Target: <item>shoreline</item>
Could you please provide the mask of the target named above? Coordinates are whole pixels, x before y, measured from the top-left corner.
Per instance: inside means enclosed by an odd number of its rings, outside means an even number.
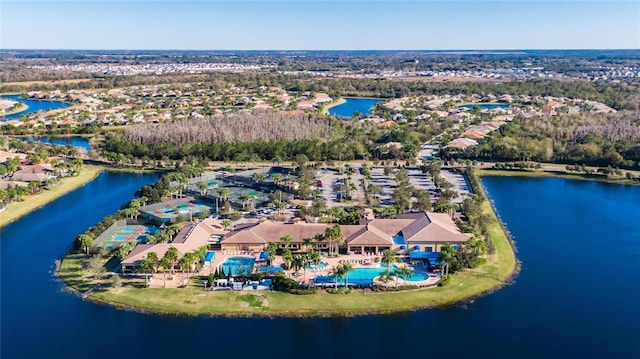
[[[604,176],[575,173],[571,173],[552,171],[503,170],[487,169],[477,169],[476,172],[478,177],[488,176],[505,177],[554,178],[560,178],[574,180],[599,182],[604,183],[624,185],[639,186],[640,182],[639,180],[629,180],[625,178],[613,179],[607,178]]]
[[[40,193],[32,197],[30,196],[26,197],[25,201],[8,204],[5,209],[0,215],[1,220],[0,225],[1,228],[30,213],[40,208],[62,196],[80,187],[94,179],[103,171],[108,170],[107,166],[84,164],[81,173],[75,177],[68,177],[63,179],[62,183],[49,190],[44,190]]]
[[[23,102],[19,102],[21,106],[17,109],[10,112],[6,112],[1,116],[6,116],[10,115],[19,114],[19,113],[27,111],[29,108],[30,107]]]
[[[346,103],[346,99],[343,97],[340,98],[327,104],[322,106],[321,113],[325,115],[329,115],[329,111],[330,109],[341,105],[345,103]]]
[[[387,314],[458,305],[471,302],[478,297],[490,294],[511,283],[521,268],[515,254],[515,246],[508,232],[497,216],[488,199],[482,203],[482,209],[490,218],[491,239],[496,247],[495,255],[487,255],[487,261],[478,267],[459,272],[451,276],[448,284],[442,287],[432,287],[396,292],[365,292],[355,291],[349,294],[333,294],[324,292],[308,295],[298,295],[273,291],[256,292],[204,291],[199,282],[191,281],[186,288],[144,288],[144,278],[122,277],[126,284],[120,288],[112,288],[104,279],[98,280],[92,278],[84,269],[89,257],[71,250],[63,257],[58,276],[67,287],[85,299],[102,304],[108,304],[120,309],[146,313],[188,316],[243,317],[346,317],[377,314]],[[248,299],[257,299],[267,305],[249,305]],[[101,286],[100,290],[94,291],[97,285]]]

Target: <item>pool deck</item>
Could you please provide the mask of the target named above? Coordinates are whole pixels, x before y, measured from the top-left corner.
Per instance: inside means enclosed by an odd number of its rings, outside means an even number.
[[[306,270],[306,276],[304,270],[300,270],[296,273],[293,269],[284,271],[286,275],[302,284],[313,285],[312,279],[317,276],[327,276],[331,274],[334,267],[342,263],[347,263],[352,264],[354,268],[372,268],[382,265],[374,261],[376,257],[381,258],[381,256],[370,255],[341,255],[338,257],[323,257],[321,261],[328,264],[322,269],[310,269]],[[259,254],[246,251],[221,251],[217,250],[211,264],[204,265],[195,275],[206,276],[213,272],[224,262],[226,258],[235,257],[256,258],[256,266],[260,266],[258,258]],[[176,271],[171,280],[168,273],[166,277],[166,286],[163,277],[163,273],[157,273],[153,275],[149,286],[155,288],[176,288],[184,285],[187,275]],[[398,281],[397,285],[419,286],[421,287],[434,285],[440,280],[439,276],[429,272],[429,279],[422,281],[406,281],[401,278]],[[376,278],[373,284],[388,287],[396,287],[396,279],[386,283]],[[277,266],[282,264],[282,257],[277,255],[275,261],[270,265]],[[333,287],[334,283],[324,283],[322,287]],[[421,268],[408,265],[411,269],[419,270],[427,272]],[[193,277],[190,273],[189,278]]]

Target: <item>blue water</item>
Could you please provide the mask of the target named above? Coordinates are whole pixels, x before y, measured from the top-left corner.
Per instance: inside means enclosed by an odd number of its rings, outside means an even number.
[[[19,137],[20,140],[31,142],[37,142],[49,144],[59,145],[66,146],[81,147],[87,150],[91,150],[91,146],[88,138],[77,136],[72,136],[68,137]]]
[[[18,119],[21,115],[25,115],[30,113],[68,107],[70,106],[70,104],[62,101],[40,100],[28,99],[24,98],[19,95],[5,95],[0,98],[9,99],[25,103],[28,107],[27,109],[21,112],[9,115],[5,115],[3,119],[8,120]]]
[[[488,110],[500,108],[498,109],[507,109],[511,107],[511,105],[503,103],[473,103],[475,104],[471,104],[458,106],[458,108],[463,109],[471,109],[475,107],[477,107],[481,109],[486,109]]]
[[[327,265],[328,264],[324,262],[320,262],[317,266],[313,264],[306,268],[309,270],[320,270],[324,269]]]
[[[346,102],[338,106],[329,109],[328,112],[331,115],[345,117],[352,117],[355,112],[359,112],[365,115],[371,114],[370,110],[381,100],[376,99],[358,98],[345,98]]]
[[[280,272],[284,270],[284,268],[280,266],[260,266],[259,269],[260,272]]]
[[[355,284],[371,284],[374,278],[386,272],[386,268],[384,265],[380,267],[373,267],[369,268],[363,267],[354,268],[348,275],[348,282]],[[419,281],[428,279],[428,274],[421,271],[413,271],[414,275],[411,277],[407,277],[407,281]],[[319,276],[315,278],[315,283],[335,283],[335,278],[328,276]],[[396,267],[390,267],[390,272],[393,273]],[[339,283],[345,283],[346,278],[342,281]]]
[[[227,275],[231,269],[231,275],[237,275],[251,273],[253,269],[255,261],[255,258],[251,257],[227,257],[221,265]]]
[[[236,358],[262,356],[288,358],[303,354],[309,358],[373,358],[402,356],[409,358],[438,357],[549,358],[640,358],[640,225],[640,187],[633,187],[558,179],[484,178],[483,182],[516,240],[523,270],[513,284],[466,305],[388,315],[377,315],[348,318],[222,318],[146,315],[88,302],[66,292],[52,274],[54,260],[63,255],[77,234],[119,208],[140,185],[154,181],[154,176],[106,172],[92,182],[0,230],[0,352],[2,359],[49,357],[82,358],[114,358],[123,356],[198,358],[210,349],[215,337],[215,358]],[[135,333],[137,340],[117,340],[117,345],[104,340],[125,333]],[[389,338],[401,338],[407,348],[386,343]],[[251,328],[249,337],[237,333],[246,333]]]

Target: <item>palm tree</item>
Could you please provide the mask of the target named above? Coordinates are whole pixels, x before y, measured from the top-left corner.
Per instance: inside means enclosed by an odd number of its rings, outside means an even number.
[[[455,256],[456,252],[452,245],[447,242],[441,247],[440,252],[438,259],[440,263],[440,265],[444,270],[443,274],[445,279],[448,277],[449,267],[451,262]]]
[[[198,182],[197,185],[201,192],[201,196],[205,196],[209,187],[207,183],[203,182]]]
[[[278,173],[277,173],[272,176],[272,179],[276,187],[277,187],[282,180],[283,178],[282,174]]]
[[[311,245],[312,239],[310,238],[303,238],[303,244],[305,248],[305,251],[309,252],[310,243]],[[311,248],[312,250],[313,252],[313,248]]]
[[[353,270],[353,266],[350,264],[344,263],[346,264],[340,264],[333,268],[332,273],[332,277],[333,275],[336,280],[335,284],[337,289],[338,283],[340,281],[346,277],[345,284],[345,289],[347,288],[348,282],[348,273]]]
[[[284,267],[286,268],[290,268],[293,260],[293,257],[291,252],[290,249],[286,248],[282,250],[282,258],[284,263]]]
[[[386,276],[390,276],[390,265],[394,264],[394,263],[398,262],[399,258],[398,260],[397,254],[389,249],[385,249],[382,254],[381,262],[386,266]]]
[[[333,226],[326,229],[325,232],[324,237],[328,240],[329,244],[329,252],[337,252],[333,250],[332,241],[337,241],[335,242],[341,243],[344,241],[344,237],[340,225],[337,224]]]
[[[282,160],[280,156],[277,155],[272,158],[272,162],[273,164],[278,165],[282,162]]]
[[[163,287],[166,287],[166,270],[170,268],[171,266],[171,264],[169,260],[165,257],[163,257],[159,262],[159,267],[162,268],[163,272]]]
[[[242,201],[242,208],[245,209],[246,203],[249,199],[249,195],[245,194],[244,194],[240,196],[239,197],[238,199]]]
[[[227,219],[226,219],[222,221],[221,224],[224,230],[227,230],[233,227],[233,222],[231,220]]]
[[[147,258],[151,263],[153,266],[153,271],[157,273],[159,262],[158,254],[152,251],[147,254]]]
[[[229,189],[227,188],[219,188],[217,191],[221,198],[222,198],[223,202],[226,202],[229,195]]]
[[[188,254],[190,253],[186,253],[178,262],[178,266],[182,272],[183,276],[184,275],[186,271],[188,274],[191,263],[190,265],[190,259],[188,258]]]
[[[348,286],[348,282],[349,274],[354,268],[351,264],[347,263],[343,263],[345,264],[342,264],[342,270],[344,271],[345,279],[345,290]]]
[[[402,277],[405,282],[407,277],[412,277],[414,274],[412,270],[408,267],[408,266],[405,265],[398,267],[395,270],[394,274],[396,277],[396,289],[398,286],[398,277]]]
[[[316,246],[318,249],[318,251],[320,251],[319,247],[320,243],[324,241],[325,240],[325,236],[321,233],[319,233],[314,236],[314,240],[317,242]]]
[[[283,245],[284,243],[284,248],[289,248],[293,239],[293,238],[291,235],[287,234],[280,238],[280,241]]]
[[[277,252],[278,244],[275,242],[269,242],[265,248],[264,249],[269,253],[269,257],[267,259],[267,264],[270,266],[275,258],[276,252]]]
[[[147,259],[143,260],[139,268],[140,272],[145,274],[145,278],[148,283],[148,275],[154,273],[155,273],[155,269],[154,265],[150,259],[146,258]]]
[[[309,253],[306,253],[301,255],[301,263],[303,270],[303,282],[306,282],[306,270],[314,261],[312,257]]]
[[[173,272],[174,266],[178,259],[179,255],[179,254],[178,250],[174,247],[170,247],[165,254],[163,258],[164,260],[165,258],[169,261],[171,274],[173,274]]]

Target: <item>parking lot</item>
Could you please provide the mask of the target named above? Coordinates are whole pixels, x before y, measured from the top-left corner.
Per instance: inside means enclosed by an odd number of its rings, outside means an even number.
[[[316,189],[320,191],[318,197],[325,201],[327,207],[346,207],[356,205],[365,205],[364,192],[360,186],[360,181],[364,178],[357,167],[351,175],[351,183],[356,186],[352,191],[352,201],[339,201],[339,193],[345,191],[347,173],[340,173],[336,171],[324,169],[316,172]],[[382,193],[374,196],[380,201],[381,206],[393,206],[392,195],[397,186],[394,173],[385,177],[383,168],[378,167],[371,170],[371,179],[367,182],[377,185],[382,189]],[[465,196],[470,192],[466,181],[461,173],[446,169],[441,171],[440,175],[453,185],[452,189],[459,194],[452,199],[452,203],[461,203]],[[438,198],[432,179],[417,169],[409,169],[409,181],[417,189],[430,193],[433,202]],[[265,212],[259,211],[251,216],[252,220],[267,217],[276,211],[269,211]],[[285,216],[293,216],[297,210],[292,205],[282,211]]]
[[[459,172],[453,172],[449,170],[442,170],[440,174],[449,182],[454,185],[453,186],[452,190],[458,192],[458,196],[452,199],[452,203],[461,203],[466,195],[470,193],[470,188],[469,190],[468,184],[463,175]]]

